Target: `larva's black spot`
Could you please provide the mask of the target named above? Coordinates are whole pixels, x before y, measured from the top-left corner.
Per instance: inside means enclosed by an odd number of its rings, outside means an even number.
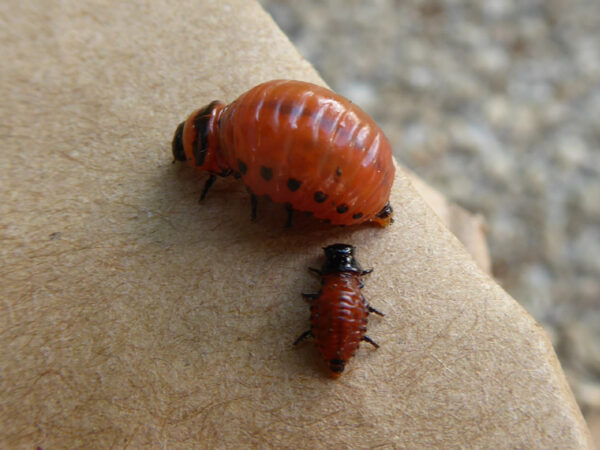
[[[241,174],[245,175],[247,172],[247,165],[242,161],[238,159],[238,166]]]
[[[233,175],[235,179],[237,179],[241,178],[241,174],[238,172],[233,172]]]
[[[339,178],[340,177],[342,176],[342,172],[340,167],[338,166],[336,170],[336,174]]]
[[[287,186],[290,191],[294,192],[299,189],[302,183],[302,182],[293,178],[290,178],[287,183]]]
[[[314,195],[314,200],[318,203],[323,203],[327,198],[329,196],[321,191],[317,191]]]
[[[265,200],[270,201],[272,201],[271,197],[269,196],[271,195],[265,194],[262,196]]]
[[[336,209],[336,211],[340,214],[346,213],[348,210],[348,206],[344,204],[340,204]]]
[[[265,166],[261,166],[260,173],[263,179],[267,181],[270,181],[273,177],[273,169]]]
[[[361,219],[359,218],[363,217],[363,213],[360,212],[355,214],[351,217],[356,220],[357,219]]]

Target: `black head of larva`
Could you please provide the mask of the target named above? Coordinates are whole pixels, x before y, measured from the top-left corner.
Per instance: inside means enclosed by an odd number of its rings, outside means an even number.
[[[321,270],[321,274],[326,274],[340,272],[350,272],[361,273],[363,272],[362,268],[358,262],[354,257],[354,246],[347,244],[337,243],[324,248],[326,260]]]
[[[228,176],[232,170],[222,156],[220,147],[219,136],[220,119],[225,107],[223,103],[218,101],[214,101],[209,104],[191,113],[187,120],[179,125],[175,132],[172,143],[173,160],[185,162],[197,168],[218,176]]]
[[[172,142],[172,148],[173,156],[175,161],[186,161],[186,157],[183,145],[183,131],[185,123],[186,122],[182,122],[177,128]]]

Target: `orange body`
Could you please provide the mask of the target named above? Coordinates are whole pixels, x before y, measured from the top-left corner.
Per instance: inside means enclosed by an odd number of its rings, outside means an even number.
[[[361,341],[365,341],[378,348],[377,344],[366,335],[367,318],[370,312],[383,316],[383,314],[370,306],[361,292],[363,284],[360,277],[371,272],[371,270],[363,270],[358,262],[354,257],[354,246],[339,243],[324,247],[326,260],[321,269],[310,269],[321,277],[321,290],[316,294],[303,294],[304,297],[311,300],[311,328],[300,336],[294,343],[294,346],[309,336],[313,336],[322,356],[328,365],[330,374],[334,377],[338,377],[344,370],[346,363],[354,354],[358,348]]]
[[[323,276],[323,285],[318,297],[313,301],[311,309],[311,327],[315,342],[323,358],[331,365],[331,361],[343,361],[344,365],[355,353],[366,332],[368,306],[361,293],[359,275],[355,273],[342,272]],[[339,375],[339,373],[331,371],[332,375]]]
[[[192,114],[176,133],[173,146],[176,159],[185,160],[195,167],[223,176],[231,174],[241,178],[254,196],[268,196],[272,201],[288,205],[292,209],[311,213],[316,217],[338,225],[349,225],[373,220],[383,226],[390,223],[391,209],[388,202],[395,172],[390,145],[382,131],[366,113],[346,99],[325,88],[301,81],[276,80],[261,84],[245,93],[229,105],[216,102]],[[176,153],[176,142],[179,138],[183,151]]]

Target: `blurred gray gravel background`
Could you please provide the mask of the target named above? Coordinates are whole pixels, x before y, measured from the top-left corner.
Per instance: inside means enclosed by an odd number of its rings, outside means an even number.
[[[580,404],[597,439],[600,434],[600,3],[596,0],[488,0],[362,1],[334,0],[282,1],[260,0],[276,21],[334,90],[353,100],[375,118],[389,136],[399,160],[458,204],[487,217],[494,276],[548,331]]]

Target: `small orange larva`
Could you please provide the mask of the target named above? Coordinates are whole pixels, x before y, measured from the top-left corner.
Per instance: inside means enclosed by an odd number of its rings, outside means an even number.
[[[360,277],[371,272],[371,270],[363,270],[354,257],[354,247],[347,244],[334,244],[324,248],[326,260],[321,270],[311,268],[311,270],[321,276],[322,286],[318,294],[302,294],[311,301],[311,329],[303,333],[293,344],[296,345],[307,337],[313,337],[322,356],[328,365],[330,373],[333,377],[338,377],[343,371],[348,360],[353,356],[361,341],[365,341],[377,348],[379,347],[372,339],[365,335],[368,313],[383,314],[370,306],[360,291],[363,285]]]

